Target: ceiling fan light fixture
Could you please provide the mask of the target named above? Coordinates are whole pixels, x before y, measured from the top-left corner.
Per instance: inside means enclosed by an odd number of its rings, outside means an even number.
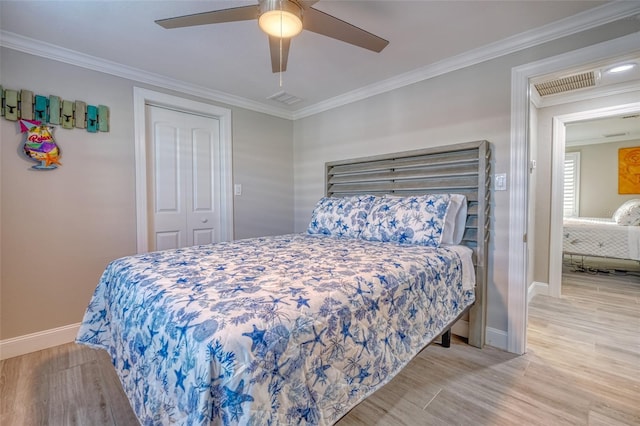
[[[259,26],[264,32],[271,36],[281,38],[289,38],[297,35],[303,30],[302,19],[302,11],[299,5],[288,0],[267,0],[260,3],[260,15],[258,20]]]

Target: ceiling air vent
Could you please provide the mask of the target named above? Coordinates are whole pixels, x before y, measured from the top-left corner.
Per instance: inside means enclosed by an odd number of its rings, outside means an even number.
[[[543,96],[551,95],[588,87],[594,87],[596,78],[594,70],[589,72],[583,73],[562,78],[541,83],[535,84],[535,87],[540,95]]]
[[[287,93],[283,91],[282,91],[268,97],[267,99],[276,101],[287,105],[290,106],[302,101],[303,99],[293,95]]]

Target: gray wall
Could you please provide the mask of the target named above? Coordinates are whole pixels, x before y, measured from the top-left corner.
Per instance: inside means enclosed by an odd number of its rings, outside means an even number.
[[[638,23],[628,22],[606,26],[450,73],[296,121],[294,125],[295,200],[296,230],[301,232],[307,226],[314,203],[323,195],[324,163],[328,161],[484,139],[492,143],[493,153],[492,164],[494,173],[509,171],[510,149],[510,101],[511,69],[516,66],[620,36],[638,29]],[[508,320],[507,314],[509,254],[508,240],[509,208],[509,191],[492,193],[492,215],[488,263],[488,305],[487,324],[495,333],[488,333],[488,344],[494,334],[505,336]]]
[[[133,92],[135,82],[3,48],[0,52],[0,84],[9,89],[28,89],[37,94],[60,96],[64,99],[107,105],[110,109],[110,132],[90,134],[83,130],[55,129],[54,136],[62,150],[62,166],[55,171],[37,172],[29,170],[33,163],[18,156],[24,140],[16,122],[0,119],[0,213],[1,217],[0,340],[79,322],[104,268],[109,261],[136,252],[136,233]],[[233,179],[243,185],[243,193],[234,203],[235,238],[272,234],[293,232],[293,176],[292,125],[290,121],[229,106],[232,110],[233,129]],[[164,91],[156,87],[144,86],[153,90]]]
[[[566,152],[580,152],[580,165],[579,212],[581,217],[595,217],[610,218],[618,207],[626,201],[635,198],[640,198],[640,194],[618,194],[618,150],[621,148],[636,147],[640,146],[640,139],[631,141],[567,147]]]
[[[0,340],[79,322],[87,303],[107,262],[135,252],[134,140],[131,81],[2,48],[0,52],[0,82],[5,88],[28,89],[38,94],[51,94],[108,105],[111,110],[111,132],[92,136],[83,131],[58,129],[55,135],[63,150],[62,167],[52,172],[29,172],[30,162],[19,158],[16,152],[22,140],[15,123],[0,119],[0,164],[1,270]],[[233,131],[234,181],[243,184],[244,195],[235,198],[235,238],[305,230],[313,207],[324,192],[324,162],[333,160],[483,139],[493,143],[493,172],[508,172],[510,153],[510,88],[512,67],[637,31],[639,22],[625,20],[438,77],[292,122],[233,107]],[[493,194],[489,263],[488,326],[504,333],[507,323],[509,190]]]

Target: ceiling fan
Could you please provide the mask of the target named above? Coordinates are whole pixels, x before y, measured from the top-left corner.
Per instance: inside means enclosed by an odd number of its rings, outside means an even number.
[[[380,52],[388,45],[388,41],[360,28],[311,7],[319,0],[260,0],[258,5],[246,6],[212,11],[164,19],[156,20],[157,24],[167,29],[258,19],[259,26],[269,37],[269,43],[273,73],[286,71],[289,48],[292,38],[304,29],[316,33],[376,52]]]

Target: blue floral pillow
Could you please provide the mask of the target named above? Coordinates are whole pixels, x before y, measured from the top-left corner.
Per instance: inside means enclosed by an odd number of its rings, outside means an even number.
[[[377,197],[370,195],[361,195],[341,198],[329,197],[325,197],[319,200],[314,209],[310,223],[307,230],[308,234],[321,234],[341,237],[354,238],[358,238],[367,223],[369,212]]]
[[[399,197],[386,197],[377,200],[369,214],[369,222],[361,234],[361,238],[372,241],[393,242],[404,244],[414,244],[434,247],[438,247],[441,243],[446,213],[450,203],[451,196],[447,194],[431,194],[430,195]]]

